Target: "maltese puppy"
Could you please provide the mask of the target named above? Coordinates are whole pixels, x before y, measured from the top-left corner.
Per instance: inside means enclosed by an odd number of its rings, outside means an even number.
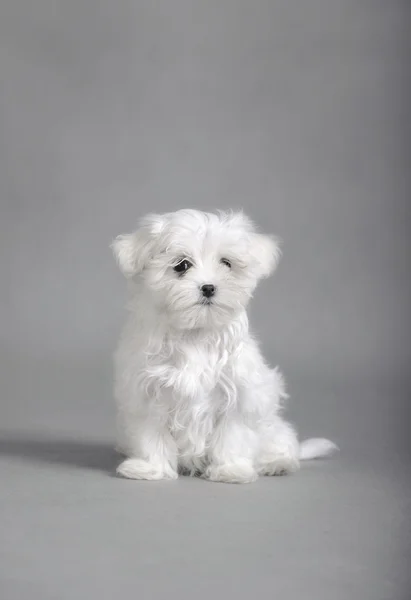
[[[282,374],[265,363],[255,338],[250,334],[246,309],[259,280],[270,275],[275,268],[280,256],[278,240],[257,232],[252,222],[241,213],[225,212],[213,214],[190,209],[161,215],[151,214],[144,218],[136,232],[118,237],[113,243],[113,250],[120,268],[130,283],[129,316],[115,356],[116,381],[115,392],[118,408],[118,450],[126,457],[116,471],[125,478],[150,480],[175,479],[181,473],[201,476],[211,481],[233,483],[254,482],[259,475],[282,475],[299,469],[300,460],[328,455],[337,447],[327,439],[312,439],[299,444],[294,428],[281,417],[283,402],[287,397]]]

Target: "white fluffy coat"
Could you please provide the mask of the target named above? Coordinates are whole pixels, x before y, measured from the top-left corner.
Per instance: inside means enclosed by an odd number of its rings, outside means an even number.
[[[274,270],[280,255],[277,239],[256,232],[253,224],[241,213],[205,213],[193,210],[182,210],[164,215],[148,215],[135,233],[118,237],[112,244],[118,263],[130,284],[129,314],[115,358],[116,381],[115,392],[118,409],[118,450],[127,457],[118,468],[118,473],[128,479],[177,479],[178,473],[199,474],[212,481],[239,483],[252,482],[260,475],[278,475],[298,470],[300,459],[328,455],[336,446],[325,439],[310,440],[300,445],[293,427],[282,418],[281,412],[286,395],[283,377],[278,369],[271,369],[264,361],[257,343],[249,331],[246,308],[259,279],[267,276]],[[213,284],[215,291],[211,298],[205,298],[202,291],[203,284]]]

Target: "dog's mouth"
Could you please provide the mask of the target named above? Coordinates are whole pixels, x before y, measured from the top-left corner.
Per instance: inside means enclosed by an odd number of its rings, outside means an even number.
[[[198,305],[203,306],[209,306],[213,304],[213,301],[209,298],[202,298],[198,303]]]

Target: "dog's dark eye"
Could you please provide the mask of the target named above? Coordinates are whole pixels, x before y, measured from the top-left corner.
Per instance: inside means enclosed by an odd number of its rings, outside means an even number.
[[[231,263],[228,259],[224,258],[222,258],[220,262],[229,268],[231,268]]]
[[[185,259],[181,261],[176,265],[174,267],[174,271],[178,273],[178,274],[182,274],[188,270],[192,265],[192,263],[186,259]]]

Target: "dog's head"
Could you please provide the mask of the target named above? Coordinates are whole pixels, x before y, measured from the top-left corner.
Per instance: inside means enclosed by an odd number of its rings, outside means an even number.
[[[127,278],[140,278],[149,295],[149,301],[166,315],[173,326],[182,329],[191,329],[209,327],[219,327],[233,320],[246,306],[260,278],[269,276],[274,269],[280,256],[279,244],[275,238],[257,232],[251,221],[241,213],[225,212],[214,214],[191,210],[181,210],[161,215],[151,214],[143,219],[138,230],[134,233],[120,236],[113,242],[113,249],[121,270]]]

